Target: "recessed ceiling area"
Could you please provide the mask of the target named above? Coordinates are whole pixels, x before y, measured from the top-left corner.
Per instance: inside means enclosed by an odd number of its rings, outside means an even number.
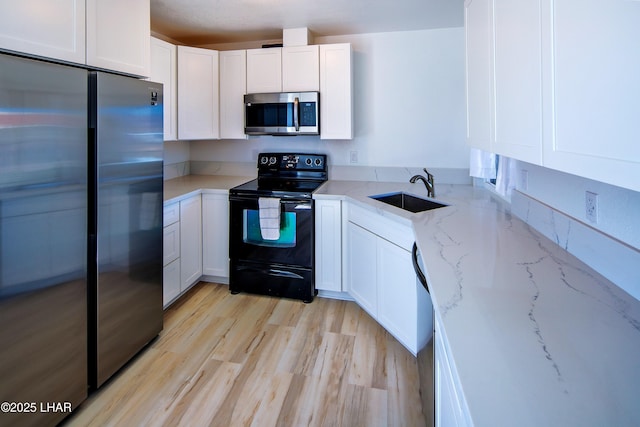
[[[179,42],[192,45],[282,39],[282,29],[306,27],[315,35],[324,36],[459,27],[463,26],[463,0],[255,0],[151,0],[151,30]]]

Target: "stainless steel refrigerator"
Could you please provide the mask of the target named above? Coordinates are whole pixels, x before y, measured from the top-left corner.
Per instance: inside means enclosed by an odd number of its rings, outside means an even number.
[[[162,85],[117,75],[91,71],[89,75],[89,259],[89,383],[92,388],[99,387],[143,347],[162,330],[162,246],[163,156],[163,126]]]
[[[162,329],[162,233],[161,224],[162,182],[162,85],[7,55],[0,55],[0,401],[14,406],[0,412],[0,426],[55,425],[68,414],[68,402],[74,410],[86,397],[91,387],[98,387]],[[58,410],[44,410],[50,402],[65,404]]]

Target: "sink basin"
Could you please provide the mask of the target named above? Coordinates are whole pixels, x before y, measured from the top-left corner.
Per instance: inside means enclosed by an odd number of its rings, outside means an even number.
[[[395,193],[391,193],[369,196],[371,198],[388,204],[408,211],[416,213],[447,206],[447,205],[425,199],[401,192],[397,192]]]

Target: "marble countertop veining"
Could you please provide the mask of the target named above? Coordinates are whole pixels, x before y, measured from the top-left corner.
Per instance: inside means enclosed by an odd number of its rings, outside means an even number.
[[[426,197],[424,186],[413,184],[345,181],[329,181],[314,194],[316,199],[340,197],[402,222],[411,221],[424,264],[437,317],[442,325],[447,346],[456,369],[472,420],[476,426],[569,426],[640,425],[640,302],[510,213],[510,205],[485,189],[456,185],[437,185],[435,199],[451,206],[415,214],[372,200],[368,196],[387,192],[404,191]]]

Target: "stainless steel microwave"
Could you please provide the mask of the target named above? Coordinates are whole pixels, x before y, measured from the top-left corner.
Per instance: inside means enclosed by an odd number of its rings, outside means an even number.
[[[248,94],[244,95],[245,111],[245,134],[250,135],[319,135],[320,131],[319,108],[319,92],[288,92],[286,93],[268,93]]]

